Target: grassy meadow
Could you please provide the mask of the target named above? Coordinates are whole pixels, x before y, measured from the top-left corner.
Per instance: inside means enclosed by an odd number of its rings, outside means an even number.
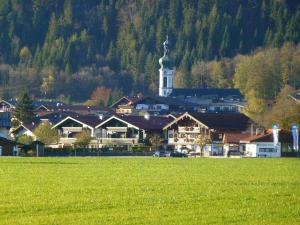
[[[108,158],[0,158],[0,224],[95,224],[108,225],[117,224],[144,225],[217,224],[283,224],[287,225],[300,224],[300,159],[219,159],[143,158]]]

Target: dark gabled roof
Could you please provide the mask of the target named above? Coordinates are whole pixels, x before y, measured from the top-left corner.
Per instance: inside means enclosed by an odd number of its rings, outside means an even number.
[[[61,105],[57,105],[53,104],[55,105],[39,105],[41,106],[45,106],[48,110],[55,111],[75,111],[73,112],[80,111],[85,111],[87,112],[100,110],[98,111],[112,111],[109,108],[97,106],[93,106],[79,105],[67,105],[65,104]]]
[[[70,116],[74,117],[78,115],[79,114],[71,111],[70,112],[68,111],[38,111],[40,112],[36,112],[36,118],[42,120],[48,120],[50,123],[55,124],[67,117]]]
[[[0,136],[0,143],[10,144],[15,145],[19,144],[18,143],[12,140],[10,140],[6,138]]]
[[[134,104],[138,101],[144,98],[145,97],[137,96],[125,96],[121,98],[110,106],[111,107],[116,107],[120,105],[130,105]]]
[[[73,116],[70,117],[81,122],[82,123],[83,123],[89,126],[94,128],[95,127],[99,124],[106,120],[107,118],[108,117],[103,117],[101,120],[99,117],[92,115],[81,115],[77,114],[79,115]]]
[[[8,112],[0,112],[0,127],[7,127],[7,128],[11,127],[11,114]]]
[[[153,98],[157,99],[155,100],[162,102],[164,104],[171,106],[186,107],[190,108],[198,106],[198,104],[193,103],[183,100],[170,97],[160,97],[158,96]]]
[[[94,106],[78,105],[65,105],[57,107],[57,110],[64,111],[89,111],[94,110],[92,111],[101,110],[108,110],[108,108],[106,108],[98,106]]]
[[[11,132],[11,133],[15,133],[22,129],[26,129],[32,132],[33,133],[36,128],[41,122],[39,119],[35,119],[34,121],[25,123],[21,123],[17,128],[14,128]]]
[[[182,88],[180,89],[173,89],[171,96],[175,97],[182,96],[189,96],[193,97],[193,96],[197,97],[206,96],[216,96],[219,98],[225,98],[229,96],[235,96],[239,98],[244,98],[238,89],[233,89],[215,88],[210,88],[192,89]]]
[[[38,101],[33,101],[33,104],[34,108],[38,108],[42,106],[46,107],[46,108],[50,109],[61,106],[66,105],[62,102],[58,101],[50,101],[36,100]]]
[[[163,130],[163,127],[172,121],[173,119],[166,116],[150,116],[147,120],[145,117],[141,116],[140,116],[122,115],[124,116],[119,116],[119,118],[141,129],[148,131],[152,131]]]
[[[14,107],[15,107],[17,102],[16,99],[7,99],[9,100],[5,99],[0,100],[4,102],[5,102],[13,106]]]
[[[130,104],[132,105],[143,104],[143,103],[147,104],[147,101],[151,101],[155,103],[153,104],[163,104],[167,105],[171,107],[180,107],[191,108],[197,106],[199,106],[198,105],[187,101],[170,97],[151,96],[150,96],[145,96],[147,97],[141,97]]]
[[[96,126],[100,123],[104,121],[104,117],[101,121],[99,118],[99,117],[91,115],[78,115],[74,117],[71,117],[77,120],[94,128]]]
[[[20,125],[20,127],[22,126],[28,129],[29,131],[34,132],[34,131],[38,126],[41,122],[40,120],[36,120],[36,121],[29,123],[25,123]],[[18,130],[18,129],[19,128],[15,129]]]
[[[242,131],[247,130],[250,120],[246,115],[237,113],[189,113],[190,115],[211,129],[222,130],[238,130]]]

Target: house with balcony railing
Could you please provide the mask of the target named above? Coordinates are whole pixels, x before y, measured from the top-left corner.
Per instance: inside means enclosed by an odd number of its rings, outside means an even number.
[[[147,135],[155,134],[159,134],[163,135],[163,127],[171,121],[174,117],[164,116],[149,117],[137,116],[114,115],[109,117],[84,116],[79,115],[75,116],[68,116],[52,127],[58,130],[60,137],[58,147],[73,146],[76,142],[76,135],[84,130],[88,130],[91,136],[90,147],[100,148],[106,146],[125,146],[144,145]]]
[[[248,117],[243,114],[231,113],[233,114],[226,113],[222,114],[218,113],[185,113],[178,117],[163,128],[168,141],[168,145],[174,147],[177,151],[186,152],[200,152],[201,150],[199,145],[199,141],[200,137],[207,137],[210,141],[206,143],[205,148],[207,155],[223,155],[223,147],[222,142],[224,133],[226,132],[249,133],[251,128],[254,124]]]

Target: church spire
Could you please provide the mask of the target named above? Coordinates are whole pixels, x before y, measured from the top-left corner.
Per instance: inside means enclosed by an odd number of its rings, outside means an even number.
[[[173,75],[174,77],[173,63],[172,59],[169,56],[169,41],[168,36],[167,34],[166,39],[163,43],[164,51],[164,55],[159,60],[160,67],[159,72],[159,96],[166,97],[170,96],[171,92],[172,94],[173,86]]]
[[[170,45],[169,41],[168,36],[167,34],[166,39],[163,43],[164,51],[164,56],[159,59],[159,63],[162,69],[163,68],[167,68],[172,69],[173,65],[173,61],[172,60],[169,56],[170,49],[169,48],[169,43]]]
[[[169,46],[168,35],[166,35],[166,41],[163,42],[164,50],[164,56],[167,56],[169,52]]]

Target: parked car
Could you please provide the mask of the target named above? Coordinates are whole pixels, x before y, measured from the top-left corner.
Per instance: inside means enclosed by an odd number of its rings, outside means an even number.
[[[187,157],[187,154],[179,152],[172,152],[171,155],[171,157]]]
[[[154,152],[153,157],[170,157],[171,155],[171,153],[167,151],[155,151],[155,154]]]

